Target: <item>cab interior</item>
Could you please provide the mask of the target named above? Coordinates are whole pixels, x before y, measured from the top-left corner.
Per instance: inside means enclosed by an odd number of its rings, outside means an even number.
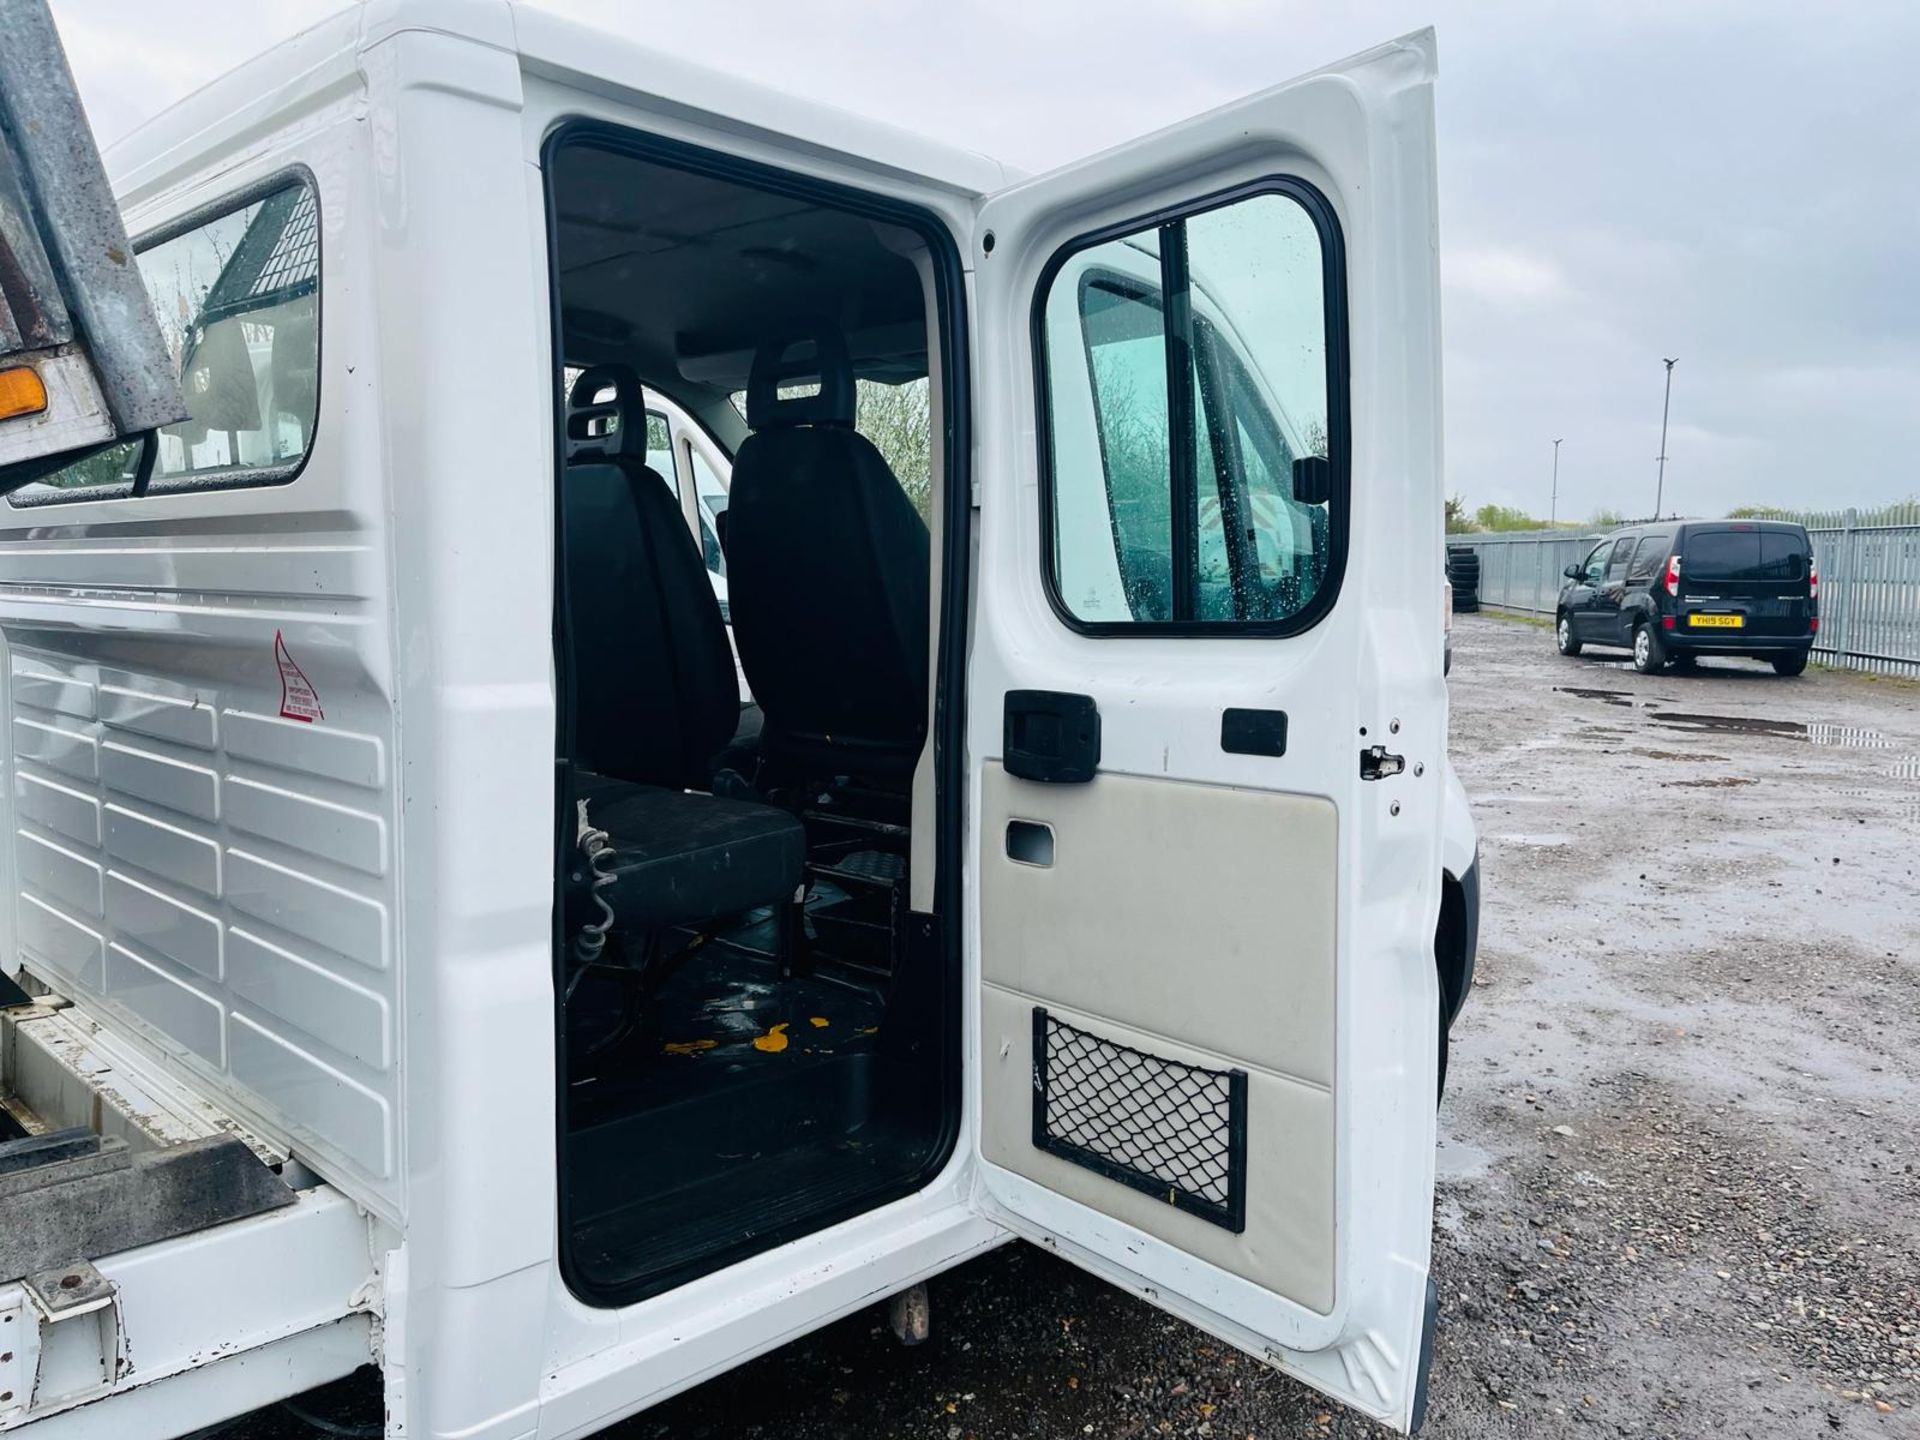
[[[556,965],[563,1257],[572,1288],[593,1303],[628,1304],[919,1187],[948,1155],[957,1113],[957,973],[941,841],[956,788],[934,757],[957,758],[958,701],[940,676],[941,575],[963,584],[964,567],[936,563],[961,448],[947,402],[956,258],[943,228],[904,206],[591,126],[557,136],[547,151],[556,349],[556,672],[559,679]],[[696,505],[686,492],[692,452],[663,442],[647,413],[662,397],[697,426],[730,475]]]

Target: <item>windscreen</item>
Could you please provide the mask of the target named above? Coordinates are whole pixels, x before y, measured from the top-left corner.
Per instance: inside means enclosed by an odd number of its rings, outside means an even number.
[[[1809,544],[1801,532],[1754,529],[1696,530],[1688,535],[1681,573],[1693,581],[1738,581],[1753,582],[1806,581]]]

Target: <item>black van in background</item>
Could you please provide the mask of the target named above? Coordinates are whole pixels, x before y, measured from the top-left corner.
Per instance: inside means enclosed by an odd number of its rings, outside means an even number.
[[[1818,575],[1806,530],[1798,524],[1758,519],[1651,523],[1616,531],[1599,541],[1580,562],[1567,566],[1556,609],[1556,635],[1560,654],[1577,655],[1589,644],[1629,648],[1637,671],[1652,674],[1670,663],[1686,668],[1700,655],[1716,654],[1769,660],[1781,676],[1799,675],[1805,668],[1818,628]]]

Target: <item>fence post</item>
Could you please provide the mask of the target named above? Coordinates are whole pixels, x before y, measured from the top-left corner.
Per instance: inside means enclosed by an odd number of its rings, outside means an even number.
[[[1857,568],[1857,511],[1849,507],[1843,514],[1839,554],[1845,557],[1839,582],[1835,587],[1838,591],[1837,633],[1834,639],[1834,657],[1837,664],[1846,665],[1851,647],[1851,613],[1854,607],[1854,592],[1858,587],[1853,583]]]

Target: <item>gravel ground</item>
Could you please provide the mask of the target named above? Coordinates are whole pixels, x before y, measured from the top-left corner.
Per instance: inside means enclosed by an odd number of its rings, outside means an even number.
[[[1453,748],[1481,827],[1485,906],[1476,989],[1457,1029],[1441,1134],[1435,1266],[1443,1307],[1426,1435],[1440,1439],[1591,1433],[1638,1437],[1920,1436],[1920,899],[1920,686],[1819,670],[1790,681],[1743,661],[1648,678],[1607,657],[1558,658],[1545,628],[1464,616],[1456,624]],[[866,1437],[1368,1436],[1386,1433],[1199,1333],[1035,1250],[1015,1245],[933,1282],[934,1338],[915,1350],[895,1344],[878,1309],[851,1318],[607,1432],[614,1440]],[[301,1433],[253,1422],[251,1436]]]

